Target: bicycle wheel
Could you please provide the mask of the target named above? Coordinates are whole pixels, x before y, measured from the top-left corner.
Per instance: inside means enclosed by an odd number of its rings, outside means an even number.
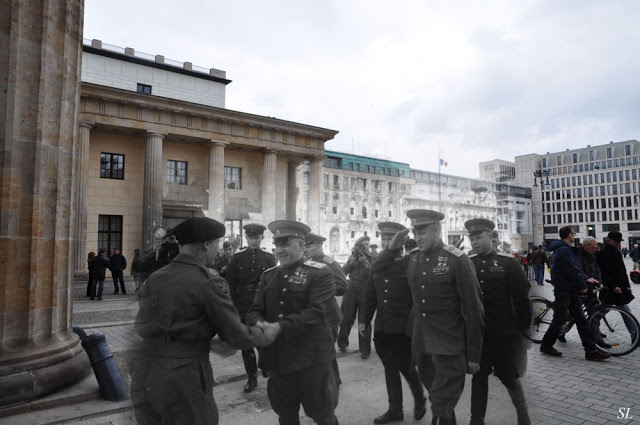
[[[543,337],[552,321],[554,312],[553,309],[553,302],[542,297],[530,297],[532,305],[532,318],[528,333],[525,333],[525,336],[532,341],[536,343],[542,342]]]
[[[610,348],[598,345],[599,349],[608,353],[613,356],[620,356],[625,355],[633,351],[638,345],[640,325],[637,319],[627,311],[615,306],[603,306],[598,311],[588,318],[590,328],[594,320],[600,320],[599,324],[600,332],[604,335],[603,342],[612,346]]]

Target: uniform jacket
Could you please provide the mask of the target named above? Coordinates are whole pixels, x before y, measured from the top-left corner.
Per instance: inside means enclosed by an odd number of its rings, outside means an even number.
[[[369,274],[374,258],[358,251],[354,251],[343,268],[344,274],[349,276],[350,282],[357,285],[365,285],[368,280]]]
[[[531,318],[531,306],[528,296],[530,285],[521,266],[516,259],[509,255],[493,251],[483,256],[476,254],[469,257],[475,267],[477,276],[482,292],[482,296],[485,315],[485,335],[490,337],[516,334],[518,330],[528,329]]]
[[[247,314],[247,322],[253,324],[260,320],[280,323],[281,332],[273,343],[261,350],[261,364],[265,369],[279,373],[286,374],[329,362],[335,359],[335,349],[331,329],[326,319],[327,307],[335,296],[334,275],[326,264],[301,260],[291,265],[274,267],[264,272],[257,290],[254,302]]]
[[[106,270],[109,266],[109,259],[104,254],[100,254],[95,256],[91,262],[91,266],[93,270],[93,278],[99,281],[105,280]]]
[[[576,293],[583,289],[587,289],[586,276],[582,270],[572,248],[564,240],[555,240],[549,245],[549,249],[553,251],[551,259],[551,280],[554,287],[554,291],[558,292],[571,292]]]
[[[234,347],[247,350],[253,346],[253,335],[258,330],[249,328],[243,324],[230,298],[224,291],[226,283],[216,272],[208,268],[196,257],[180,253],[173,261],[150,276],[139,292],[140,307],[136,319],[136,331],[144,339],[145,343],[152,346],[167,347],[201,347],[208,352],[210,340],[217,334],[225,341]],[[164,348],[158,348],[160,354]]]
[[[121,254],[115,254],[110,256],[109,261],[109,267],[111,271],[121,271],[126,269],[127,265],[126,258]]]
[[[346,277],[340,265],[332,258],[326,255],[322,254],[310,259],[314,261],[325,264],[330,268],[333,273],[336,292],[336,296],[342,296],[347,291],[348,287]],[[337,301],[334,297],[327,307],[327,321],[330,323],[340,323],[342,319],[342,313]]]
[[[399,334],[406,333],[411,337],[409,321],[412,304],[411,292],[408,283],[405,269],[398,258],[385,269],[372,272],[368,281],[363,304],[361,306],[361,317],[365,324],[370,323],[376,310],[377,312],[373,331],[391,334]]]
[[[257,287],[261,276],[264,271],[276,265],[276,261],[274,255],[266,251],[259,248],[250,248],[246,247],[237,251],[229,263],[227,269],[226,278],[229,284],[232,298],[242,318],[244,318],[248,309],[252,305]]]
[[[484,315],[480,288],[473,265],[467,256],[461,251],[451,246],[446,246],[440,241],[434,248],[424,253],[415,249],[398,261],[406,271],[413,302],[414,323],[413,334],[413,354],[425,353],[448,355],[465,355],[468,362],[480,363],[484,322]],[[383,270],[392,265],[398,252],[384,249],[373,265],[374,272]]]
[[[627,304],[629,301],[628,296],[630,285],[628,276],[622,255],[618,248],[606,243],[597,255],[597,261],[601,271],[603,285],[605,285],[609,290],[604,299],[604,302],[610,304]],[[612,289],[616,287],[620,287],[624,294],[615,294]]]

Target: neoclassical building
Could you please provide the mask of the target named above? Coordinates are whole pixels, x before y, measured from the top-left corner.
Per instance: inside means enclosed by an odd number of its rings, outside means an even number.
[[[297,189],[295,184],[296,170],[301,163],[308,164],[308,197],[311,205],[320,205],[325,142],[337,135],[336,131],[298,123],[225,109],[225,86],[230,83],[223,70],[198,68],[189,63],[179,63],[155,56],[103,44],[99,40],[84,41],[82,61],[82,80],[79,114],[79,150],[82,160],[78,162],[78,204],[74,253],[75,271],[84,273],[87,253],[102,247],[108,251],[121,247],[125,256],[132,258],[134,249],[153,247],[153,229],[160,225],[171,227],[191,216],[207,216],[226,223],[227,238],[238,244],[242,243],[242,225],[252,222],[267,223],[276,219],[296,218]],[[320,224],[320,209],[310,209],[304,219],[314,228]],[[270,236],[266,235],[264,246],[271,247]]]

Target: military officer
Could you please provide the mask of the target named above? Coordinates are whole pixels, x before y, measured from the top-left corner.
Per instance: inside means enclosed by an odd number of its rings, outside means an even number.
[[[488,376],[492,371],[505,386],[516,409],[518,425],[527,425],[531,423],[529,418],[523,389],[518,378],[517,363],[522,347],[520,330],[528,329],[531,316],[531,307],[528,295],[530,286],[522,268],[515,258],[510,255],[497,252],[493,242],[494,222],[479,218],[466,221],[465,224],[474,253],[470,258],[475,267],[482,291],[486,325],[479,371],[474,374],[472,380],[471,409],[471,425],[484,425],[488,396]]]
[[[400,262],[405,268],[413,300],[414,322],[412,343],[413,353],[421,379],[428,391],[433,414],[432,425],[456,424],[454,409],[462,393],[466,372],[475,373],[479,369],[484,325],[484,316],[480,289],[473,265],[467,256],[457,248],[444,245],[441,239],[441,220],[445,217],[442,213],[430,210],[414,209],[407,212],[412,225],[418,248],[401,258]],[[382,271],[393,264],[409,230],[400,230],[393,238],[386,249],[381,252],[373,267],[374,272]]]
[[[135,411],[138,424],[197,424],[218,425],[218,413],[213,394],[213,375],[209,357],[210,340],[217,334],[235,348],[248,349],[256,344],[269,344],[274,339],[278,328],[274,325],[262,325],[269,330],[270,336],[258,327],[249,327],[243,324],[229,296],[223,290],[227,283],[212,269],[219,246],[219,240],[225,233],[225,225],[208,218],[192,218],[176,226],[174,233],[180,244],[180,252],[169,264],[152,274],[138,293],[140,306],[136,319],[136,331],[142,339],[137,367],[133,377],[132,387],[141,390],[132,392],[141,399],[135,401]]]
[[[272,253],[262,249],[260,245],[263,239],[266,227],[260,224],[254,223],[243,226],[248,246],[237,251],[231,259],[227,268],[226,278],[229,284],[233,301],[243,321],[246,319],[246,313],[253,302],[256,289],[262,274],[265,270],[276,265],[276,260]],[[258,367],[255,348],[242,351],[243,361],[248,380],[244,388],[245,394],[253,391],[257,385],[257,371]],[[267,376],[267,371],[263,370],[263,375]]]
[[[364,293],[374,258],[369,248],[370,240],[369,236],[363,236],[357,240],[350,256],[343,268],[345,275],[348,275],[350,280],[348,289],[343,298],[341,306],[343,317],[340,327],[337,343],[341,352],[345,352],[349,343],[349,336],[352,327],[359,313],[360,306],[364,297]],[[369,358],[371,350],[371,330],[370,326],[363,332],[359,333],[359,349],[362,359]]]
[[[383,424],[404,421],[401,374],[406,380],[414,397],[414,420],[420,420],[426,414],[426,401],[421,381],[415,366],[411,361],[411,341],[409,323],[412,300],[405,269],[401,264],[398,257],[395,262],[385,269],[372,273],[367,284],[359,322],[359,332],[365,332],[377,310],[374,328],[374,345],[384,367],[389,406],[387,411],[373,420],[374,424]],[[399,231],[405,229],[402,224],[391,222],[378,223],[382,249],[386,249],[393,236]]]
[[[274,411],[279,415],[279,425],[300,425],[299,410],[301,404],[307,415],[320,425],[332,425],[338,423],[333,411],[338,403],[336,378],[332,365],[335,358],[335,350],[331,329],[327,321],[327,307],[335,296],[334,276],[329,267],[322,263],[304,259],[304,243],[310,228],[303,223],[289,220],[277,220],[268,225],[273,235],[276,252],[280,265],[264,272],[257,290],[254,302],[247,315],[248,323],[274,322],[280,331],[274,343],[262,350],[261,360],[271,373],[268,383],[268,396]]]

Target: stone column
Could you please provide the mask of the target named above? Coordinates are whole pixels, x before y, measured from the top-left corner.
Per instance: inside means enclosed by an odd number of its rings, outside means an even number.
[[[142,246],[144,250],[153,248],[154,243],[153,230],[158,226],[162,225],[163,212],[162,205],[163,183],[163,164],[162,145],[165,135],[154,132],[147,132],[144,173],[143,208]]]
[[[74,268],[74,276],[87,275],[87,255],[88,253],[86,245],[87,225],[87,181],[89,156],[90,134],[93,124],[82,122],[79,125],[79,135],[75,160],[76,163],[74,181],[75,188],[74,192],[75,200],[75,217],[73,222],[74,230],[74,247],[73,252]]]
[[[209,153],[209,183],[208,212],[209,217],[223,223],[226,217],[225,214],[224,166],[225,162],[225,148],[228,143],[223,141],[212,140]]]
[[[286,213],[287,219],[292,220],[297,220],[297,207],[298,189],[296,184],[297,172],[297,168],[299,165],[299,161],[290,160],[288,163],[287,184],[286,205]]]
[[[6,0],[0,4],[0,26],[3,34],[0,38],[0,119],[0,257],[0,380],[0,405],[31,400],[58,388],[77,382],[91,370],[88,359],[71,327],[72,300],[71,296],[72,266],[70,255],[72,231],[72,189],[80,78],[83,0],[71,0],[63,2]]]
[[[262,194],[262,215],[265,225],[276,219],[276,180],[277,158],[277,153],[273,150],[268,150],[264,152],[263,163]]]
[[[309,181],[309,205],[307,206],[308,214],[308,224],[314,232],[321,232],[320,224],[321,214],[320,216],[321,206],[322,169],[324,158],[322,157],[315,157],[310,160]]]

